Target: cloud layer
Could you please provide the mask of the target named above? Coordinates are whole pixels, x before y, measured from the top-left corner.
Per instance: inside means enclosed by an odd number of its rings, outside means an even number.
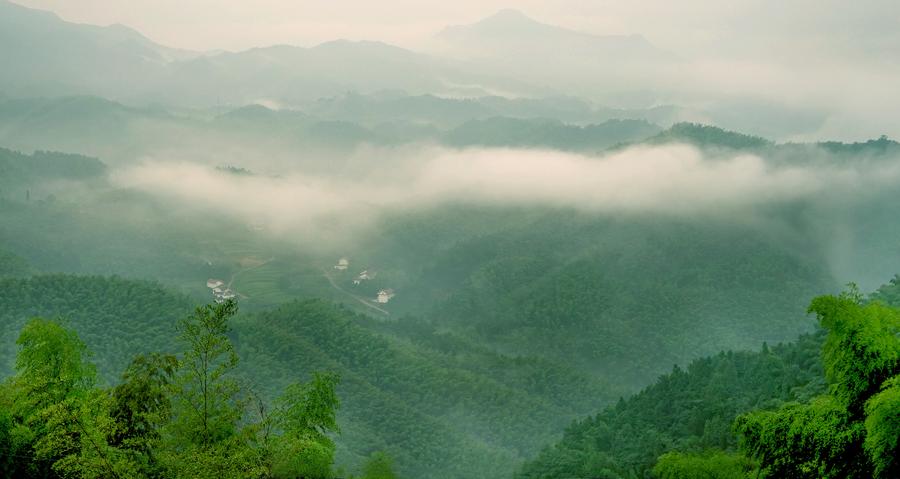
[[[382,215],[393,212],[434,207],[449,203],[502,206],[546,206],[601,213],[649,213],[683,215],[728,213],[758,205],[859,191],[864,184],[868,191],[900,181],[900,166],[888,165],[861,170],[822,165],[775,168],[762,157],[744,154],[722,158],[708,158],[695,148],[683,144],[652,147],[638,147],[599,157],[548,151],[498,149],[449,150],[435,148],[417,152],[388,150],[363,152],[368,163],[357,161],[355,175],[310,175],[298,170],[275,177],[234,175],[189,162],[149,160],[116,172],[113,179],[118,185],[148,192],[190,207],[226,211],[247,222],[263,222],[274,232],[292,233],[327,223],[333,229],[357,232],[377,222]]]

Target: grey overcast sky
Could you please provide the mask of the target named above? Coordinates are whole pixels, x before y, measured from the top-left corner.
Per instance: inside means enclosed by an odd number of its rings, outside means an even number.
[[[673,101],[704,107],[713,96],[736,97],[831,112],[824,126],[811,137],[819,138],[864,139],[884,132],[900,138],[900,123],[896,116],[900,101],[900,0],[417,0],[11,0],[26,6],[53,11],[65,20],[99,25],[126,24],[164,45],[195,50],[239,50],[276,44],[308,46],[335,39],[378,40],[416,50],[428,50],[430,37],[448,25],[473,23],[502,9],[516,9],[541,22],[594,34],[641,34],[652,43],[686,60],[684,69],[660,75],[660,84],[680,90],[683,96]]]
[[[447,25],[470,23],[504,8],[517,9],[540,21],[587,32],[601,34],[640,33],[659,46],[688,56],[803,57],[856,59],[896,62],[900,48],[900,0],[554,0],[253,0],[12,0],[23,5],[54,11],[66,20],[103,25],[118,23],[129,25],[162,44],[197,50],[237,50],[274,44],[311,45],[336,38],[379,40],[415,49],[425,38]]]

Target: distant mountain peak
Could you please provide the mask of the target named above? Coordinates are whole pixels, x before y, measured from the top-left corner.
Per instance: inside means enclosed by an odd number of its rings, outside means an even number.
[[[512,54],[523,55],[523,63],[531,63],[534,55],[540,52],[556,60],[559,56],[582,57],[581,62],[596,63],[598,59],[613,60],[621,63],[622,58],[654,61],[668,57],[667,53],[657,49],[641,35],[603,34],[589,33],[543,22],[530,17],[521,11],[513,9],[503,9],[475,23],[447,27],[436,35],[436,48],[441,52],[466,56],[474,55],[484,58],[491,54],[500,56],[496,60],[507,63]]]
[[[519,10],[509,8],[500,10],[495,13],[472,24],[448,26],[441,34],[453,34],[454,32],[471,31],[480,32],[486,34],[493,34],[516,32],[522,33],[529,32],[533,33],[538,31],[553,30],[560,28],[543,23],[527,15]]]
[[[546,40],[553,38],[566,38],[570,39],[579,38],[583,41],[591,39],[626,39],[634,41],[645,41],[641,35],[599,35],[575,30],[543,22],[531,17],[519,10],[510,8],[501,10],[472,24],[448,26],[436,36],[444,39],[478,36],[485,38],[512,38],[531,37],[536,39],[540,37]]]
[[[523,13],[522,11],[510,8],[498,10],[495,14],[485,18],[477,23],[496,22],[500,21],[505,22],[517,22],[540,23],[536,20]]]

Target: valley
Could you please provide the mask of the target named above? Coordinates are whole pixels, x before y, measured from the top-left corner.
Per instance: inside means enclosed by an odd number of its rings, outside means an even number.
[[[900,104],[893,5],[802,9],[782,4],[631,3],[523,2],[529,13],[492,2],[450,4],[263,2],[130,2],[0,1],[0,477],[31,479],[605,479],[896,478],[900,471],[900,222],[900,125],[890,113]]]

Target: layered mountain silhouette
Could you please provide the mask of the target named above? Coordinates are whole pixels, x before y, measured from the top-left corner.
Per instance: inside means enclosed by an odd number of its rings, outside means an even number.
[[[499,54],[526,54],[532,57],[547,54],[558,56],[576,56],[600,60],[611,55],[631,61],[655,61],[672,59],[670,54],[655,47],[640,35],[595,35],[576,31],[539,22],[516,10],[506,9],[473,24],[448,27],[435,36],[449,51],[468,58],[486,57],[491,58]]]
[[[622,105],[630,105],[618,101],[627,96],[637,100],[632,106],[654,105],[656,99],[643,93],[649,90],[659,91],[668,87],[658,84],[659,72],[673,67],[679,60],[672,54],[656,47],[640,35],[596,35],[572,30],[539,22],[516,10],[504,10],[473,24],[448,27],[435,36],[432,52],[465,61],[484,74],[513,76],[536,86],[549,88],[566,93],[604,99]]]
[[[264,101],[291,103],[338,95],[351,91],[369,93],[386,90],[401,90],[409,94],[431,94],[464,97],[498,94],[510,96],[570,93],[571,83],[560,79],[576,76],[594,84],[597,68],[617,69],[616,65],[664,61],[668,56],[639,36],[596,36],[544,24],[513,10],[505,10],[472,25],[449,27],[435,37],[443,47],[426,54],[378,42],[336,40],[309,48],[281,45],[234,52],[193,52],[162,46],[124,25],[98,26],[69,23],[52,13],[20,6],[5,0],[0,0],[0,54],[6,61],[0,76],[0,89],[6,97],[97,95],[121,101],[140,103],[157,102],[187,106],[236,105]],[[534,73],[555,70],[557,77]],[[555,67],[535,69],[535,64]]]
[[[0,90],[8,97],[75,95],[96,95],[122,101],[171,103],[186,106],[208,106],[216,104],[246,104],[261,100],[291,102],[337,95],[350,91],[365,93],[383,90],[401,90],[413,94],[433,93],[460,96],[475,96],[497,91],[527,92],[528,87],[521,82],[469,72],[453,63],[380,42],[335,40],[309,48],[281,45],[236,52],[198,53],[161,46],[126,26],[116,25],[103,27],[66,22],[53,13],[27,8],[4,0],[0,0],[0,56],[6,60],[0,75]]]
[[[169,63],[195,57],[197,53],[165,47],[150,40],[131,28],[121,25],[103,27],[66,22],[53,13],[23,7],[4,0],[0,0],[0,55],[4,64],[0,72],[0,87],[10,95],[18,96],[60,94],[103,93],[107,95],[122,95],[133,92],[136,87],[158,78]]]

